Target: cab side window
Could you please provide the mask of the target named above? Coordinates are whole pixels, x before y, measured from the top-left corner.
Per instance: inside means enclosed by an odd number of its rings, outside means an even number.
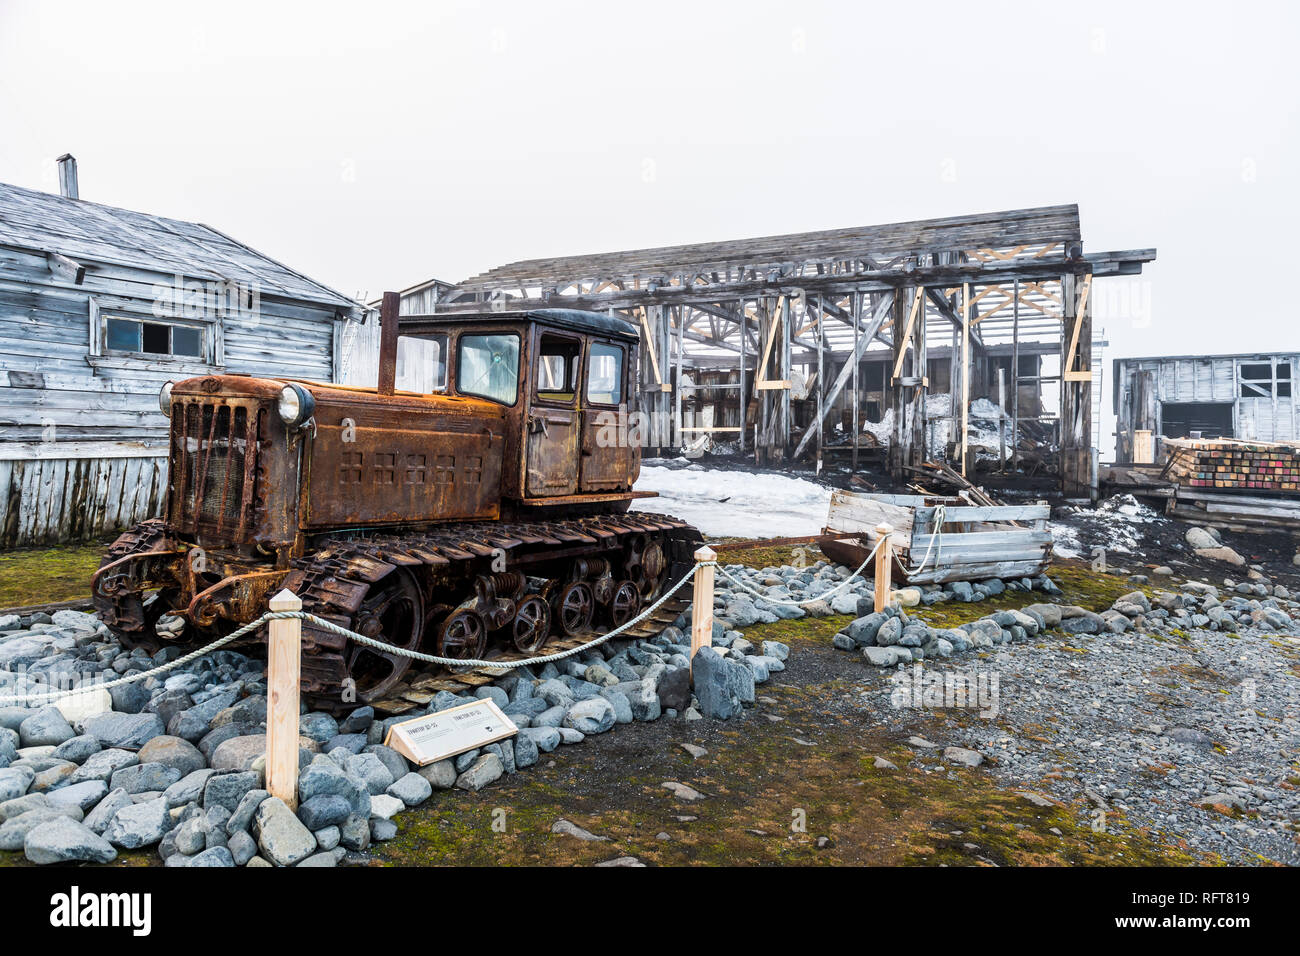
[[[398,390],[412,391],[423,394],[445,391],[447,386],[447,354],[448,336],[442,332],[425,337],[399,336],[395,385]]]
[[[538,359],[536,379],[536,395],[540,400],[571,403],[576,393],[581,344],[578,340],[543,333],[539,340]]]
[[[623,347],[601,343],[593,343],[591,347],[587,380],[587,402],[594,404],[617,405],[622,401],[623,385],[624,351]]]

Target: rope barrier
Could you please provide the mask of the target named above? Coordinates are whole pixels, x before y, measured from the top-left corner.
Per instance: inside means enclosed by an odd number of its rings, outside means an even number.
[[[585,652],[614,638],[647,619],[689,581],[693,580],[698,569],[704,566],[713,566],[735,584],[772,604],[801,608],[816,601],[824,600],[846,588],[874,558],[882,542],[881,537],[854,572],[838,585],[814,597],[798,602],[787,602],[772,598],[733,575],[716,561],[699,561],[667,591],[635,617],[592,640],[570,649],[550,654],[515,660],[490,660],[449,658],[397,647],[363,635],[304,611],[270,611],[231,633],[172,661],[139,673],[124,676],[111,681],[68,690],[53,689],[0,696],[0,705],[59,699],[96,690],[107,690],[152,678],[184,666],[237,640],[272,620],[297,619],[323,630],[384,653],[456,669],[491,668],[506,670],[555,662]],[[942,510],[936,512],[937,522],[942,523]],[[931,552],[928,548],[922,567]]]
[[[667,591],[637,616],[593,640],[571,649],[547,655],[512,661],[447,658],[396,647],[365,636],[303,611],[268,612],[233,632],[175,660],[143,672],[80,688],[0,696],[0,705],[31,702],[35,700],[57,699],[96,690],[106,690],[147,679],[178,668],[242,637],[271,620],[298,619],[310,623],[314,626],[387,653],[454,668],[485,668],[512,669],[530,665],[551,663],[575,655],[604,643],[643,621],[656,611],[686,583],[694,578],[697,564]]]
[[[512,661],[467,659],[452,659],[394,647],[383,642],[366,637],[314,616],[306,612],[297,611],[275,612],[264,617],[285,618],[297,618],[310,622],[315,626],[385,652],[422,661],[451,667],[470,668],[484,667],[502,669],[511,669],[538,664],[551,663],[577,654],[608,641],[649,617],[688,581],[693,580],[697,566],[693,568],[657,600],[634,618],[593,640],[574,648],[552,654]]]
[[[742,588],[772,604],[790,607],[802,608],[817,601],[824,600],[829,596],[833,595],[846,588],[853,579],[859,576],[861,572],[872,560],[884,540],[881,536],[866,557],[856,570],[835,587],[827,590],[818,595],[800,602],[787,602],[772,598],[754,588],[746,582],[733,576],[725,567],[718,565],[716,561],[712,562],[723,575]]]
[[[37,699],[56,699],[96,690],[109,690],[168,672],[189,663],[230,643],[261,626],[266,620],[285,615],[269,612],[255,621],[243,626],[230,634],[214,641],[204,647],[183,655],[175,660],[143,672],[126,676],[110,681],[70,690],[52,690],[27,694],[0,696],[0,705],[27,702]]]

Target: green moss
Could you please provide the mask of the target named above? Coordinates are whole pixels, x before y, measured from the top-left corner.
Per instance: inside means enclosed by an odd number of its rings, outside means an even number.
[[[51,603],[90,597],[90,579],[100,563],[106,547],[104,543],[90,543],[47,548],[18,550],[0,553],[0,608]]]
[[[804,685],[768,683],[759,692],[767,700],[741,722],[694,725],[683,723],[621,726],[612,736],[543,756],[541,764],[478,793],[440,793],[425,807],[399,816],[399,838],[374,850],[375,864],[586,865],[626,855],[657,865],[879,865],[995,862],[1018,865],[1181,865],[1220,862],[1131,827],[1121,815],[1111,813],[1097,832],[1088,806],[1037,807],[1013,790],[1000,787],[987,767],[954,771],[899,744],[896,733],[863,723],[860,711],[826,706],[862,689],[856,680],[837,678]],[[768,638],[821,642],[834,623],[829,618],[765,624]],[[561,817],[609,839],[590,843],[549,832]],[[660,784],[668,779],[685,783],[708,795],[697,802],[679,802]],[[970,716],[934,715],[936,726],[909,730],[941,739],[946,723]],[[682,741],[702,743],[709,753],[696,761],[677,746]],[[901,769],[876,770],[873,759],[884,755]],[[747,636],[762,639],[758,627]]]

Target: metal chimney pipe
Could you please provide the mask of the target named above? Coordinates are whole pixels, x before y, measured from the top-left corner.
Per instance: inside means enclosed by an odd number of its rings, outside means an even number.
[[[394,395],[397,359],[400,301],[400,295],[396,292],[385,292],[382,299],[380,318],[381,329],[378,368],[377,392],[381,395]]]
[[[77,167],[76,159],[70,154],[64,154],[57,159],[59,172],[60,192],[63,197],[75,200],[79,198]]]

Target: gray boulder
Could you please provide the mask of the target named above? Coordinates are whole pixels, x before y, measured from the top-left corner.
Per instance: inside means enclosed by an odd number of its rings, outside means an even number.
[[[113,748],[98,751],[86,759],[79,768],[70,778],[71,784],[91,780],[109,781],[114,773],[123,768],[139,764],[139,759],[136,754],[122,749]]]
[[[91,812],[84,819],[85,825],[94,832],[102,835],[105,829],[118,811],[135,805],[130,796],[125,790],[113,790],[97,803]]]
[[[75,808],[42,806],[30,810],[0,824],[0,851],[19,851],[23,850],[27,834],[36,827],[50,820],[61,817],[78,820],[81,812]]]
[[[109,712],[88,717],[83,723],[85,733],[92,735],[105,747],[135,751],[153,738],[163,734],[164,729],[160,716],[151,713],[129,714]]]
[[[159,798],[120,809],[113,817],[103,832],[104,838],[114,846],[125,849],[136,849],[158,843],[170,828],[172,822],[166,800]]]
[[[215,846],[207,849],[191,857],[185,865],[191,868],[231,868],[236,865],[232,854],[227,846]]]
[[[51,705],[42,708],[23,721],[19,728],[20,739],[23,747],[57,746],[75,737],[76,733],[60,711]]]
[[[139,763],[119,770],[113,773],[109,785],[111,789],[122,789],[131,794],[150,792],[162,792],[182,778],[181,771],[158,763]]]
[[[108,785],[102,781],[86,781],[81,783],[74,784],[51,791],[48,795],[51,805],[66,806],[76,806],[84,813],[88,811],[100,801],[108,793]]]
[[[592,697],[573,704],[568,710],[563,720],[563,726],[576,730],[586,735],[604,733],[613,727],[616,717],[613,706],[604,697]],[[633,704],[634,713],[637,705]],[[658,702],[654,696],[656,707]]]
[[[228,835],[232,837],[238,832],[247,831],[251,825],[256,811],[260,805],[269,795],[268,791],[261,789],[253,789],[244,794],[235,809],[225,823],[225,829]]]
[[[292,866],[305,859],[316,850],[315,837],[279,797],[269,797],[259,805],[255,815],[254,826],[259,849],[264,857],[274,864],[280,866]]]
[[[311,798],[300,805],[298,811],[298,818],[312,832],[330,827],[340,825],[348,818],[352,811],[348,801],[341,796],[332,794],[323,794]]]
[[[210,809],[215,806],[222,806],[233,814],[246,794],[260,787],[262,780],[261,774],[253,771],[231,773],[216,773],[207,780],[203,793],[203,809]]]
[[[741,713],[742,705],[733,685],[728,662],[711,647],[701,647],[694,657],[695,694],[700,703],[700,709],[704,715],[716,719],[728,719]]]
[[[404,775],[387,788],[386,794],[399,799],[408,807],[413,807],[423,803],[432,796],[433,788],[429,781],[420,775],[412,772]]]
[[[873,645],[881,627],[888,618],[883,612],[873,612],[868,614],[853,621],[844,629],[844,633],[853,640],[856,645],[862,647]]]
[[[504,774],[504,769],[501,759],[494,753],[485,753],[477,759],[472,766],[460,774],[456,782],[456,788],[477,791],[498,779]],[[609,704],[602,699],[602,703]]]
[[[521,730],[514,740],[514,756],[516,769],[523,769],[536,764],[539,758],[539,749],[535,740],[531,737],[524,736],[524,730]]]
[[[414,772],[430,784],[431,789],[449,789],[454,786],[457,775],[452,760],[442,760],[419,768]]]
[[[116,858],[117,852],[109,842],[79,822],[67,817],[57,817],[38,825],[27,834],[24,843],[24,852],[27,859],[35,864],[51,864],[81,862],[108,863]]]
[[[97,739],[90,735],[80,735],[67,740],[58,746],[52,755],[57,759],[69,761],[79,764],[84,763],[88,758],[102,749]]]
[[[372,796],[383,794],[394,781],[393,774],[379,757],[372,753],[363,753],[349,756],[346,767],[346,773],[362,781]]]
[[[199,803],[208,779],[216,772],[210,769],[203,769],[192,772],[167,788],[163,795],[172,808],[183,806],[190,803]]]
[[[179,779],[197,770],[204,769],[207,765],[203,755],[194,744],[182,738],[168,735],[160,735],[147,742],[138,752],[141,763],[161,764],[179,771]]]
[[[875,666],[884,667],[891,667],[903,662],[910,662],[912,654],[904,648],[893,646],[887,647],[867,647],[863,649],[863,655],[867,662]]]

